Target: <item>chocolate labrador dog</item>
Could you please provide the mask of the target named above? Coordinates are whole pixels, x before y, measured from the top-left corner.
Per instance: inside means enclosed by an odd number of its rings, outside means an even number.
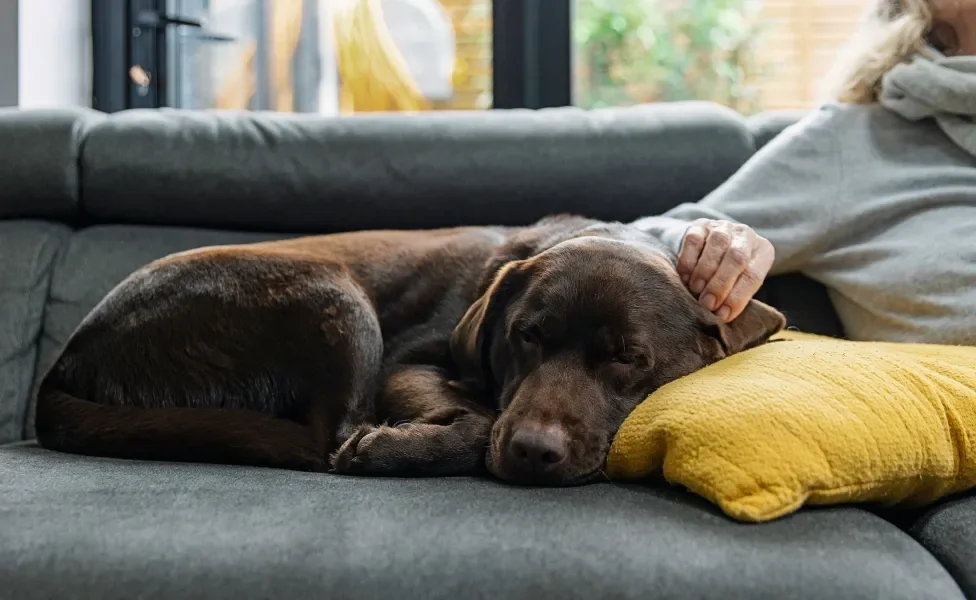
[[[526,228],[480,228],[349,233],[249,245],[206,248],[172,255],[142,268],[118,285],[81,323],[39,388],[35,434],[44,447],[67,452],[138,459],[228,463],[370,475],[446,475],[472,473],[485,466],[501,479],[523,484],[575,484],[599,476],[612,436],[625,417],[650,391],[733,353],[762,343],[785,325],[783,315],[754,300],[737,320],[726,326],[699,305],[677,277],[673,258],[659,242],[631,226],[556,216]]]

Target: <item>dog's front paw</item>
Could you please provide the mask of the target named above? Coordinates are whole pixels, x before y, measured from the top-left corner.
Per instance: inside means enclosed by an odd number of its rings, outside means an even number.
[[[384,426],[363,425],[358,428],[330,459],[333,472],[344,474],[386,474],[397,469],[397,459],[401,458],[396,449],[410,423],[404,423],[394,427]]]
[[[330,458],[330,462],[333,472],[347,474],[363,472],[366,457],[365,453],[360,454],[360,449],[365,450],[369,442],[364,443],[371,435],[375,435],[380,429],[372,425],[365,424],[359,426]]]

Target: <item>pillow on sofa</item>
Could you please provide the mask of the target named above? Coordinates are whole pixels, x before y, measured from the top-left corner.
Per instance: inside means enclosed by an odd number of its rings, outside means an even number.
[[[976,348],[967,347],[842,341],[787,331],[773,338],[780,340],[733,356],[665,386],[646,399],[625,421],[612,444],[607,467],[611,479],[640,479],[656,473],[707,498],[736,520],[759,522],[783,516],[806,504],[876,502],[888,505],[921,505],[976,486]]]

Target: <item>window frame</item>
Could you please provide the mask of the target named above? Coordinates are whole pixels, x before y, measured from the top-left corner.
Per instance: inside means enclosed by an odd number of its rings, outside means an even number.
[[[165,76],[158,76],[166,70],[166,37],[160,28],[140,26],[135,19],[142,11],[154,11],[161,15],[167,0],[125,0],[122,4],[116,0],[91,0],[93,73],[92,108],[105,112],[115,112],[126,109],[147,108],[157,108],[164,105],[160,99],[165,98]],[[151,76],[148,86],[138,86],[130,79],[129,70],[132,65],[139,65]]]
[[[112,0],[91,0],[92,53],[93,57],[93,72],[92,103],[93,108],[106,112],[115,112],[127,108],[128,103],[125,97],[126,78],[125,74],[126,66],[129,62],[127,36],[126,34],[129,8],[127,1],[120,9],[118,2],[112,7]]]
[[[493,0],[492,5],[492,108],[504,109],[567,106],[572,104],[572,0]],[[169,74],[167,42],[177,29],[173,26],[142,26],[136,20],[141,11],[152,11],[159,15],[166,15],[168,0],[123,0],[121,8],[119,0],[91,0],[93,48],[93,107],[106,113],[136,108],[160,108],[168,105],[167,87]],[[131,65],[140,65],[150,76],[149,85],[142,87],[133,82],[128,72]],[[267,100],[259,93],[255,99],[255,109],[266,108]],[[256,74],[260,83],[260,70]]]
[[[493,0],[493,107],[502,109],[517,108],[529,108],[533,109],[572,105],[572,0]]]

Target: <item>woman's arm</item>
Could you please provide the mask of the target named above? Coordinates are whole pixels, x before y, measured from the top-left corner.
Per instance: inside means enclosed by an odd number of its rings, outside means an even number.
[[[828,246],[840,196],[842,159],[836,135],[840,120],[835,108],[825,107],[790,127],[761,149],[726,182],[700,202],[679,205],[661,216],[644,218],[635,222],[636,226],[659,237],[684,261],[690,260],[695,267],[688,283],[697,294],[696,279],[707,279],[701,297],[704,305],[707,295],[719,296],[719,307],[724,305],[737,278],[750,270],[763,270],[748,297],[736,300],[730,318],[734,318],[755,292],[768,270],[773,274],[802,270]],[[766,239],[775,250],[775,259],[761,249]],[[743,257],[742,244],[752,241],[753,245]],[[732,248],[735,261],[726,257]],[[679,263],[679,272],[688,267]]]

